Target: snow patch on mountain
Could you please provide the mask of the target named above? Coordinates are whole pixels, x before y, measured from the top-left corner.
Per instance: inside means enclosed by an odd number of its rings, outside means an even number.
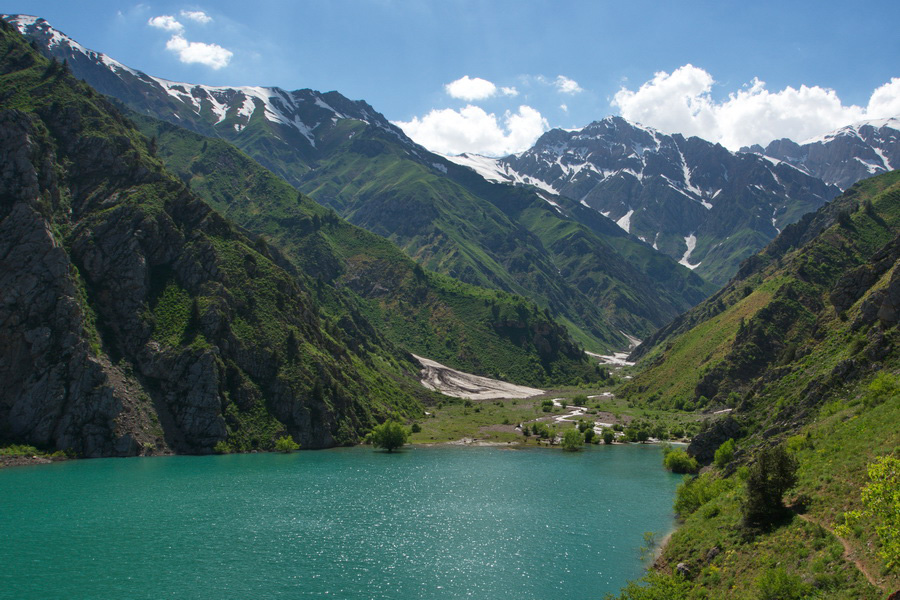
[[[633,209],[629,209],[627,213],[622,217],[615,223],[626,232],[630,233],[631,223],[631,218],[635,211]]]
[[[692,265],[689,261],[691,254],[696,247],[697,239],[695,234],[692,233],[684,238],[687,248],[679,263],[680,264],[692,270],[694,270],[702,264],[702,261]]]

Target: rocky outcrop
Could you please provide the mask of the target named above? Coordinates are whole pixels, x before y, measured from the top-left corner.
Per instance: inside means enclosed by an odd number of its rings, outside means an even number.
[[[703,431],[693,438],[687,450],[688,454],[697,459],[702,465],[711,463],[718,448],[729,439],[738,439],[741,435],[741,427],[737,420],[729,415],[722,419],[714,421]]]

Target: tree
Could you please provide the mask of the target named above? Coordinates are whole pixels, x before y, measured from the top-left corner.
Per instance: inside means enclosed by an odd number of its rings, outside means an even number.
[[[366,438],[376,447],[386,449],[389,453],[396,449],[401,447],[406,443],[409,436],[409,430],[397,421],[393,420],[389,420],[384,423],[375,427]]]
[[[726,442],[722,443],[715,452],[714,457],[714,464],[721,469],[728,465],[733,460],[734,450],[734,440],[730,438]]]
[[[868,465],[868,475],[870,482],[862,489],[861,498],[864,507],[864,511],[851,511],[844,514],[845,522],[834,528],[837,534],[846,537],[852,534],[851,525],[863,518],[872,521],[881,544],[879,553],[885,560],[887,570],[900,565],[900,459],[888,456],[883,456]]]
[[[746,484],[746,498],[743,508],[743,516],[745,525],[753,527],[768,525],[776,521],[785,511],[782,499],[784,494],[796,484],[797,462],[782,445],[764,449],[759,453],[755,462],[750,468]]]
[[[684,474],[690,474],[699,472],[699,465],[695,458],[689,456],[684,450],[674,450],[670,448],[664,448],[664,466],[673,473]]]
[[[577,428],[572,428],[565,431],[562,441],[562,446],[565,451],[578,451],[584,443],[584,438]]]
[[[614,432],[608,429],[604,429],[603,434],[603,438],[604,444],[608,445],[612,444],[615,438]]]
[[[289,453],[298,450],[301,446],[293,440],[290,436],[286,435],[281,437],[277,439],[275,443],[275,447],[276,451],[285,453]]]

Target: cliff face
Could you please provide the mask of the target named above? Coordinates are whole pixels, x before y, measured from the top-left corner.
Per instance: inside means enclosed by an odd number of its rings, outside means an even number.
[[[359,314],[348,314],[336,324],[324,321],[309,293],[307,280],[262,241],[247,238],[165,172],[149,144],[108,103],[58,65],[40,57],[5,25],[0,32],[0,158],[0,381],[0,439],[74,451],[85,456],[129,455],[159,451],[206,452],[222,440],[236,449],[268,448],[276,436],[288,433],[308,448],[351,442],[387,410],[416,410],[411,378],[418,369],[377,336],[363,337]],[[374,370],[373,354],[386,365]]]

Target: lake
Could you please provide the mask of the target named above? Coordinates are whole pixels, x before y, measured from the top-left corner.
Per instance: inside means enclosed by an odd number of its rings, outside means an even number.
[[[661,468],[661,449],[653,445],[591,447],[580,453],[495,447],[415,447],[391,455],[363,447],[299,453],[86,460],[0,470],[0,597],[21,600],[35,598],[260,599],[267,598],[468,598],[491,599],[601,598],[643,573],[640,551],[645,530],[657,532],[660,538],[673,528],[672,499],[680,479]]]

